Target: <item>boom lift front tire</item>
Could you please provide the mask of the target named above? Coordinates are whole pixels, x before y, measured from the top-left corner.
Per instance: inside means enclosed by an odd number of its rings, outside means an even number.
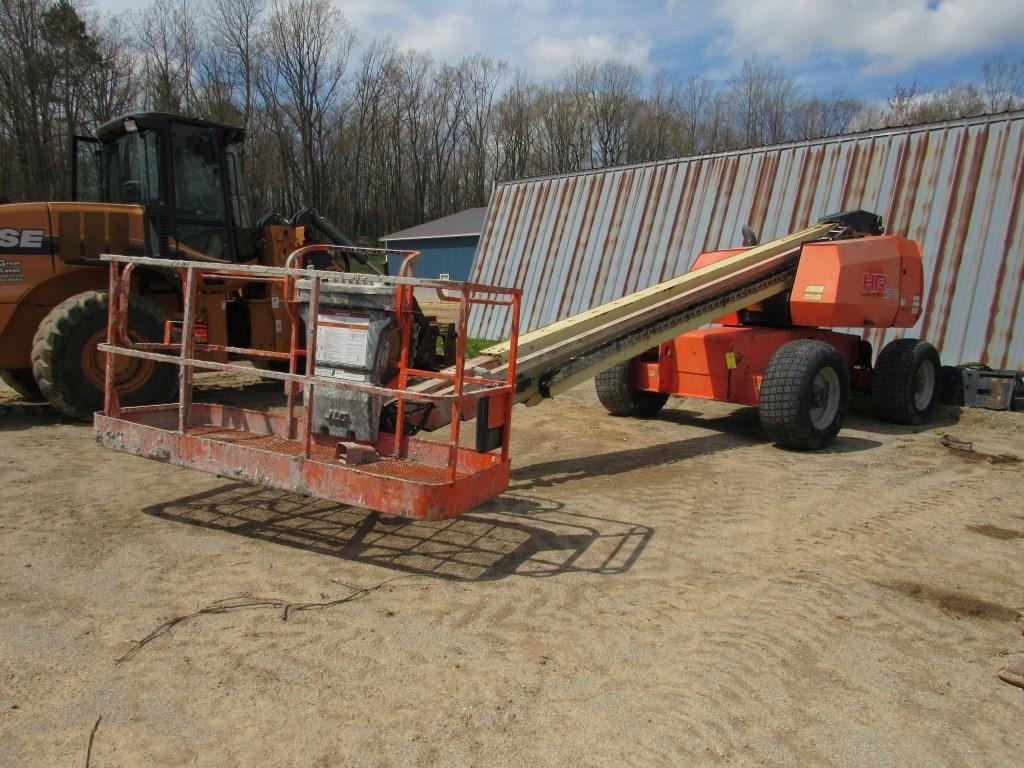
[[[0,371],[0,379],[8,386],[19,394],[23,399],[31,401],[37,401],[43,398],[34,378],[31,369],[16,369],[12,370],[4,370]]]
[[[932,344],[911,338],[894,340],[883,348],[876,363],[871,384],[871,396],[874,412],[882,420],[903,425],[920,425],[930,418],[939,400],[941,364],[938,352]]]
[[[669,396],[665,393],[643,391],[633,387],[631,379],[631,361],[626,360],[596,375],[596,387],[598,399],[610,414],[616,416],[651,417],[658,413],[666,403]]]
[[[847,407],[849,390],[849,372],[843,356],[833,345],[813,339],[802,339],[786,343],[773,354],[766,368],[759,395],[759,416],[762,428],[769,438],[781,446],[801,450],[817,450],[831,443],[841,428]]]
[[[108,308],[107,291],[88,291],[72,297],[58,305],[45,317],[34,336],[31,355],[34,376],[42,393],[54,407],[68,417],[89,421],[95,411],[102,409],[106,358],[95,346],[106,339]],[[115,359],[115,379],[121,406],[131,406],[173,401],[177,387],[176,369],[172,365],[122,356]],[[160,309],[144,298],[131,295],[128,312],[128,334],[135,341],[162,341],[165,316]]]

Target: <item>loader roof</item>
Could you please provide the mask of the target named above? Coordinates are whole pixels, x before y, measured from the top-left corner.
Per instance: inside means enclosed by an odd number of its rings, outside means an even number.
[[[103,124],[96,131],[97,138],[102,140],[112,138],[123,134],[129,130],[126,124],[132,120],[139,129],[167,129],[171,122],[188,124],[220,130],[224,143],[229,144],[239,142],[244,139],[246,132],[244,128],[171,113],[155,112],[134,112],[125,114]]]

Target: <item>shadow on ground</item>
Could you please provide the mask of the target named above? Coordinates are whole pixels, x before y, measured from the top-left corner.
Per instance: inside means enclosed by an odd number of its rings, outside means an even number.
[[[402,572],[468,582],[499,580],[510,576],[547,577],[570,573],[613,575],[627,572],[639,558],[655,531],[648,526],[566,511],[561,503],[507,493],[467,514],[445,521],[427,522],[385,516],[333,502],[240,483],[232,483],[213,490],[145,508],[145,514],[352,561],[368,563]]]
[[[684,409],[666,409],[660,413],[658,419],[688,426],[694,426],[712,430],[736,439],[734,445],[757,443],[764,443],[768,441],[760,426],[758,411],[757,407],[738,407],[734,411],[722,416],[707,418],[698,413]],[[822,452],[854,452],[878,447],[882,445],[877,441],[849,436],[842,431],[850,428],[887,434],[901,434],[899,427],[873,422],[878,429],[868,429],[865,424],[872,419],[855,415],[852,410],[847,413],[847,419],[834,444]],[[908,434],[913,428],[904,428]],[[884,428],[891,428],[891,433]]]
[[[264,409],[283,408],[286,402],[281,382],[274,380],[259,380],[254,376],[236,383],[221,383],[215,379],[208,383],[200,377],[195,389],[194,398],[195,402],[214,402],[237,407]],[[66,417],[44,400],[21,400],[12,394],[10,399],[0,400],[0,431],[12,431],[57,424],[76,424],[87,425],[87,423]]]
[[[511,486],[518,489],[553,486],[587,477],[616,475],[650,467],[673,463],[698,456],[717,453],[768,442],[760,427],[757,408],[738,408],[727,415],[708,418],[696,412],[678,408],[665,409],[648,421],[663,422],[712,431],[708,434],[630,449],[514,467]],[[833,445],[814,453],[850,453],[881,447],[881,442],[845,434],[841,431]],[[637,424],[637,420],[629,419],[632,424]]]
[[[877,418],[871,406],[869,397],[859,393],[855,396],[851,396],[850,403],[843,429],[852,429],[882,435],[910,435],[941,427],[947,427],[959,423],[964,407],[949,405],[938,405],[926,424],[918,425],[903,425],[886,422]]]
[[[234,407],[268,410],[285,406],[286,400],[282,382],[268,379],[260,380],[254,377],[235,384],[223,384],[215,381],[208,383],[201,380],[197,381],[193,397],[194,402],[211,402]]]
[[[66,423],[78,423],[66,419],[47,402],[25,401],[10,401],[0,403],[0,431],[12,431],[29,429],[34,427]]]
[[[524,490],[556,486],[593,477],[618,475],[646,468],[670,464],[700,455],[714,454],[751,444],[751,440],[725,433],[714,433],[674,441],[648,444],[641,447],[535,463],[521,466],[513,464],[510,486],[513,490]],[[585,447],[582,443],[574,449],[579,450]],[[693,422],[703,427],[706,422]],[[566,440],[564,445],[571,445],[570,441]]]

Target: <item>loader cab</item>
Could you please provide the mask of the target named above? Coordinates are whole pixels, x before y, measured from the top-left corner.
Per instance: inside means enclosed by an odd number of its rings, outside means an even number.
[[[147,254],[164,258],[207,259],[242,262],[254,259],[256,251],[249,211],[245,199],[239,152],[246,132],[240,128],[162,113],[133,113],[101,125],[95,138],[76,137],[73,151],[72,196],[74,200],[140,205],[144,211]]]

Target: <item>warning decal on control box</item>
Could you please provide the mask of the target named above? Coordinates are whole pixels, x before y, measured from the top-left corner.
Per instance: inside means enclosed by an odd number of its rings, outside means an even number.
[[[0,282],[14,283],[15,282],[24,282],[24,277],[22,269],[22,264],[20,260],[9,260],[0,258]]]
[[[315,375],[361,381],[366,381],[368,346],[369,316],[359,314],[322,312],[318,314],[317,327],[316,360]]]

